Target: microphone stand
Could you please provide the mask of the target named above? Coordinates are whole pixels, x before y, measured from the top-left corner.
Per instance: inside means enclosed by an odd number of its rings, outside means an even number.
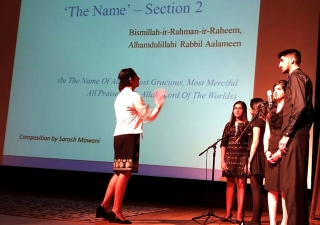
[[[249,131],[248,136],[248,153],[246,156],[246,164],[244,178],[244,195],[242,211],[242,220],[240,224],[241,225],[245,225],[244,221],[245,213],[245,207],[244,207],[246,192],[247,177],[248,169],[248,160],[250,152],[251,146],[250,144],[251,140],[251,134]],[[235,143],[238,143],[241,138],[243,135],[249,128],[255,119],[257,118],[260,111],[264,105],[263,103],[261,106],[256,112],[253,116],[251,120],[244,129],[239,136]]]
[[[219,139],[217,139],[217,141],[211,145],[205,150],[198,155],[200,156],[211,148],[213,148],[213,158],[212,169],[211,186],[212,191],[213,191],[214,173],[215,164],[216,150],[216,145],[222,140],[228,136],[228,135],[225,136]],[[214,214],[212,207],[213,197],[212,193],[211,195],[211,200],[209,197],[210,201],[210,207],[207,213],[205,214],[203,213],[202,215],[195,217],[192,218],[192,220],[196,222],[195,220],[198,219],[207,217],[206,218],[203,224],[207,224],[206,223],[211,216],[218,218],[221,220],[222,218]]]

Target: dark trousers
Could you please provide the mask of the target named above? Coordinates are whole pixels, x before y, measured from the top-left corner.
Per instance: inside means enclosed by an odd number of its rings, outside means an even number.
[[[294,137],[290,139],[287,146],[288,148],[288,153],[282,157],[282,167],[281,171],[282,175],[282,183],[281,185],[285,194],[285,198],[288,215],[288,225],[309,225],[307,186],[308,158],[309,156],[309,129],[304,128],[299,130],[295,133]]]

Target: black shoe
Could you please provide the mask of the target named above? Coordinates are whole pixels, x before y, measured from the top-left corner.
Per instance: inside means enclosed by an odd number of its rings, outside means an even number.
[[[119,219],[113,211],[110,211],[109,216],[109,222],[112,223],[128,224],[132,224],[132,222],[128,220],[123,220]]]
[[[242,220],[235,220],[235,223],[240,225],[241,223],[242,225]]]
[[[231,212],[229,215],[229,217],[225,218],[221,218],[221,221],[224,222],[231,222],[231,219],[233,215]]]
[[[109,220],[110,216],[109,215],[101,205],[99,205],[96,210],[96,218],[103,218],[107,220]]]

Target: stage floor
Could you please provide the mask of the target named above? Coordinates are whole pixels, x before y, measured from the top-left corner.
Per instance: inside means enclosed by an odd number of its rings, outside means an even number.
[[[215,208],[211,209],[209,208],[196,206],[178,205],[161,203],[145,202],[125,202],[125,206],[131,205],[132,206],[137,207],[136,216],[133,212],[130,216],[127,216],[127,219],[132,221],[133,224],[138,225],[191,225],[204,224],[205,220],[208,218],[205,224],[235,224],[235,215],[232,222],[224,222],[222,223],[220,219],[211,215],[213,214],[223,218],[225,212],[223,208]],[[91,220],[87,222],[75,219],[76,218],[71,219],[43,218],[36,217],[39,209],[35,209],[33,214],[31,208],[31,212],[28,216],[0,214],[0,225],[73,225],[96,224],[100,225],[109,224],[109,222],[101,219]],[[88,202],[89,211],[93,210],[90,214],[94,215],[95,208],[91,206],[97,199],[86,199]],[[269,224],[268,212],[263,212],[262,224]],[[250,220],[252,213],[251,211],[245,211],[245,221]],[[148,208],[153,209],[162,209],[160,210],[146,211],[140,215],[137,211]],[[320,220],[310,220],[310,225],[320,225]],[[277,218],[280,224],[281,218],[280,213]],[[56,201],[54,198],[50,197],[53,203]],[[196,219],[194,218],[204,215],[202,218]],[[61,198],[60,198],[56,200],[61,202]],[[37,195],[35,201],[39,199]],[[236,214],[235,210],[233,210],[233,214]],[[207,217],[208,213],[212,216]],[[60,210],[64,210],[62,206]]]

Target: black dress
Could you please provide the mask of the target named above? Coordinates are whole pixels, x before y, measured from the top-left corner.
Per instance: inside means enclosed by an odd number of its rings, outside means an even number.
[[[225,160],[228,168],[227,172],[223,171],[222,174],[223,177],[244,177],[246,173],[246,165],[248,154],[248,133],[246,132],[236,144],[236,142],[239,137],[240,133],[244,130],[246,124],[240,123],[238,125],[238,130],[237,132],[234,123],[230,128],[228,122],[224,128],[223,137],[224,137],[221,143],[221,146],[226,147]]]
[[[282,110],[278,113],[274,112],[272,112],[269,120],[270,134],[269,142],[269,146],[268,150],[273,154],[278,151],[279,147],[279,141],[281,140],[282,136],[281,126],[283,121]],[[281,191],[280,179],[281,179],[280,173],[281,165],[281,158],[277,163],[273,164],[269,163],[266,159],[265,166],[265,188],[266,190],[275,191]]]
[[[264,176],[265,174],[265,158],[264,153],[263,138],[265,131],[265,124],[266,124],[265,120],[264,120],[260,118],[256,118],[252,123],[252,128],[256,127],[260,128],[260,130],[259,143],[255,154],[251,162],[251,173],[252,175],[257,174]]]

